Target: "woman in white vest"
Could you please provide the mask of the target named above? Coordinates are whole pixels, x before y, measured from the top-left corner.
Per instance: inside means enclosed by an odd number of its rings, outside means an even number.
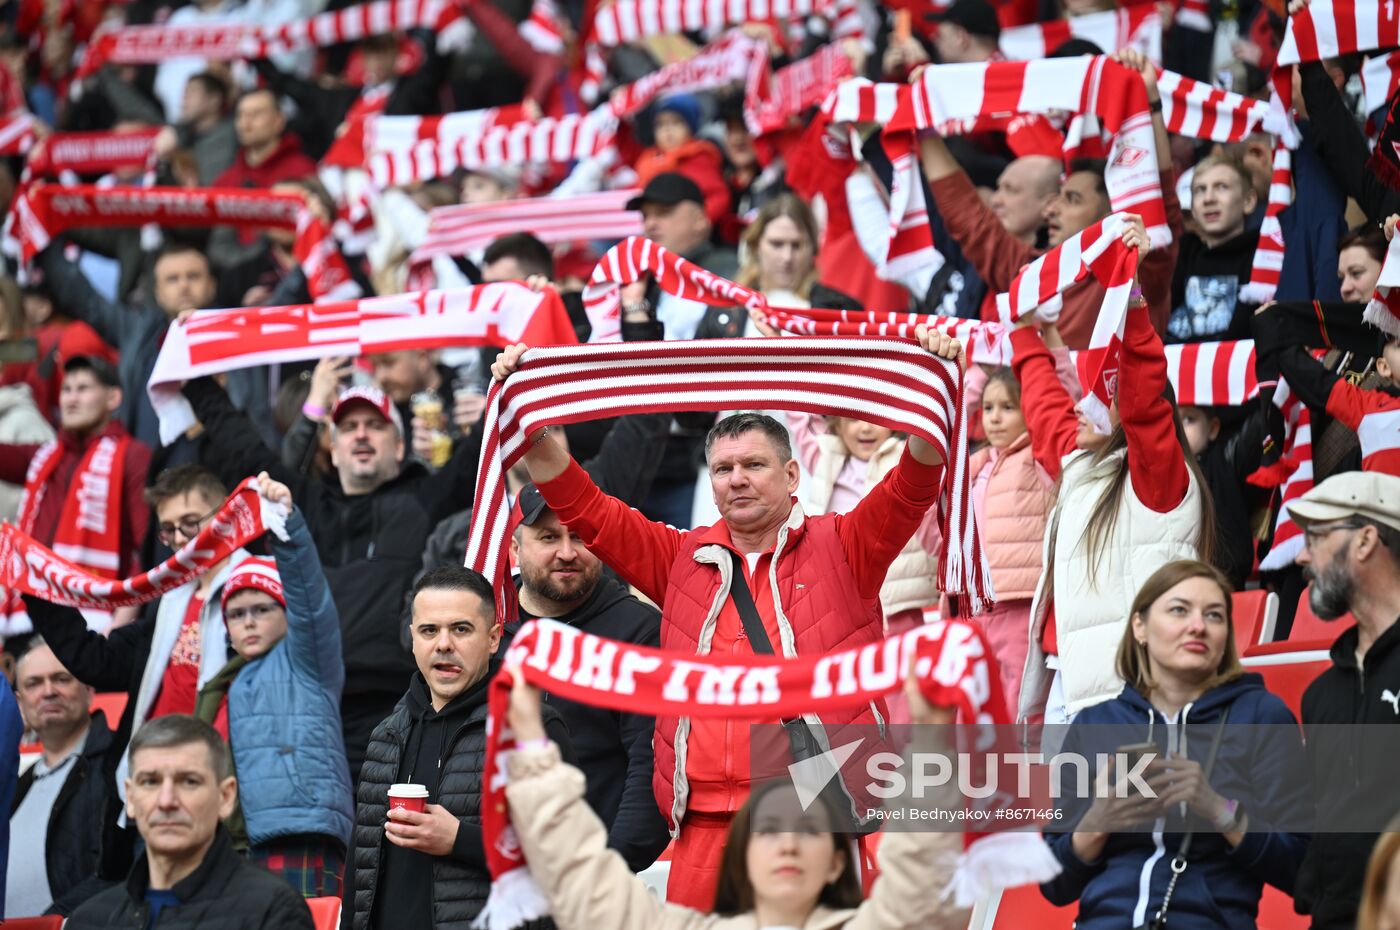
[[[1160,566],[1177,559],[1210,560],[1215,524],[1209,495],[1172,403],[1168,398],[1164,349],[1140,292],[1135,285],[1128,308],[1110,418],[1112,433],[1100,435],[1056,378],[1053,359],[1035,330],[1021,327],[1012,332],[1013,368],[1023,387],[1023,407],[1037,461],[1061,484],[1046,534],[1042,575],[1033,600],[1026,664],[1019,699],[1018,720],[1044,715],[1046,724],[1068,723],[1080,709],[1116,696],[1123,686],[1113,663],[1135,593]],[[1145,230],[1136,222],[1125,231],[1123,240],[1139,249],[1139,263],[1148,246]]]

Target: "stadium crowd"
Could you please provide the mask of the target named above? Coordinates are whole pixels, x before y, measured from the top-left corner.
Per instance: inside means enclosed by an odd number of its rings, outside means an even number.
[[[1400,29],[1384,0],[1015,0],[133,0],[0,2],[0,247],[0,661],[13,688],[0,688],[0,919],[63,915],[67,927],[312,927],[306,899],[340,899],[345,928],[592,927],[873,928],[967,926],[976,834],[889,831],[873,856],[876,799],[844,773],[815,805],[788,781],[762,781],[748,723],[783,723],[797,761],[833,749],[843,728],[994,720],[1084,748],[1110,723],[1161,749],[1146,771],[1156,794],[1102,796],[1000,854],[1001,885],[1034,884],[1084,929],[1262,927],[1261,900],[1280,893],[1314,930],[1400,930],[1400,335]],[[904,636],[909,648],[971,625],[993,685],[971,706],[913,672],[865,704],[715,713],[700,699],[560,693],[507,658],[560,635],[549,621],[635,649],[697,664],[814,659]],[[505,861],[523,862],[548,908],[511,912]],[[1267,670],[1309,654],[1317,672],[1301,695],[1276,693]],[[1227,721],[1277,734],[1218,752]],[[1272,623],[1241,627],[1242,597],[1267,597]],[[915,727],[907,752],[947,749],[943,728]],[[891,806],[958,807],[951,789]]]

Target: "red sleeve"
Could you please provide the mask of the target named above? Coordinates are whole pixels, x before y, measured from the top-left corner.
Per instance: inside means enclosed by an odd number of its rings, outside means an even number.
[[[688,533],[648,519],[625,503],[602,492],[578,463],[571,460],[566,470],[553,480],[538,484],[541,495],[563,523],[580,535],[591,551],[657,604],[663,603],[672,565]]]
[[[538,53],[521,37],[517,24],[488,0],[477,0],[463,4],[463,9],[492,44],[511,68],[528,80],[523,99],[535,101],[543,110],[560,63],[559,56]]]
[[[877,598],[891,563],[919,528],[927,511],[935,503],[941,483],[942,466],[926,466],[913,457],[906,446],[898,463],[849,513],[835,517],[837,529],[861,595],[866,598]]]
[[[24,485],[29,463],[40,447],[40,444],[20,444],[0,443],[0,480],[22,486]]]
[[[1009,290],[1011,282],[1022,267],[1037,255],[1032,247],[1010,235],[1002,224],[985,204],[965,172],[959,171],[952,175],[930,183],[929,187],[948,231],[993,293]]]
[[[1150,251],[1143,262],[1138,275],[1144,298],[1147,302],[1152,326],[1159,333],[1164,333],[1171,311],[1172,283],[1179,252],[1179,244],[1183,231],[1183,218],[1180,204],[1175,193],[1174,172],[1163,172],[1160,177],[1167,222],[1172,235],[1172,241],[1168,246]]]
[[[1054,357],[1035,330],[1025,327],[1011,330],[1010,339],[1013,349],[1012,368],[1021,385],[1022,411],[1031,439],[1034,458],[1054,481],[1060,476],[1062,458],[1075,450],[1078,421],[1074,411],[1075,402],[1061,382],[1057,373]]]
[[[124,511],[122,525],[121,553],[125,561],[129,559],[124,574],[129,577],[139,567],[137,555],[145,539],[150,519],[150,508],[145,499],[144,490],[152,458],[151,449],[143,443],[133,440],[129,446],[123,473],[123,501]]]
[[[1127,310],[1117,394],[1119,416],[1126,435],[1128,466],[1134,490],[1142,504],[1159,513],[1165,513],[1180,505],[1189,488],[1189,474],[1175,430],[1172,404],[1163,395],[1167,382],[1166,360],[1161,340],[1153,326],[1147,308],[1131,307]]]
[[[1338,377],[1332,387],[1326,402],[1326,412],[1352,430],[1357,432],[1363,418],[1368,414],[1382,408],[1388,398],[1378,392],[1361,389],[1351,384],[1344,378]]]

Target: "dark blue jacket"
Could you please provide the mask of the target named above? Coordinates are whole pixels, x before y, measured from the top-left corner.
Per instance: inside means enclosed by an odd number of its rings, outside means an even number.
[[[18,706],[12,690],[7,683],[0,687],[0,810],[10,811],[18,779],[19,755],[19,745],[24,728]],[[10,846],[10,820],[6,816],[0,824],[0,920],[4,917],[5,876]]]
[[[339,617],[316,550],[300,510],[294,509],[286,520],[287,542],[269,533],[286,601],[287,635],[270,650],[241,669],[229,690],[229,728],[249,842],[254,848],[282,835],[315,834],[336,838],[348,849],[353,820],[352,789],[342,734],[339,699],[344,680]]]
[[[1258,674],[1245,674],[1211,690],[1184,708],[1172,724],[1137,691],[1128,686],[1114,699],[1084,709],[1069,727],[1064,752],[1109,753],[1130,742],[1154,741],[1165,752],[1179,751],[1184,738],[1186,755],[1204,765],[1224,709],[1230,707],[1227,727],[1209,781],[1217,793],[1242,805],[1250,821],[1247,836],[1234,850],[1210,825],[1193,816],[1190,822],[1195,832],[1187,862],[1168,907],[1170,930],[1242,930],[1253,927],[1264,882],[1290,893],[1308,841],[1304,835],[1268,831],[1266,825],[1310,809],[1301,736],[1296,719],[1281,700],[1266,690]],[[1065,870],[1055,881],[1041,886],[1044,896],[1058,906],[1079,901],[1078,930],[1127,930],[1140,925],[1160,908],[1186,822],[1178,811],[1152,830],[1111,835],[1100,859],[1085,864],[1072,851],[1070,831],[1045,837]],[[1072,829],[1088,806],[1062,800],[1063,822]],[[1275,725],[1256,730],[1250,724]]]

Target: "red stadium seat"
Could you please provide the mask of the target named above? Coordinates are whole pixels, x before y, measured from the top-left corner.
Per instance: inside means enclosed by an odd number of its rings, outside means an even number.
[[[1308,595],[1309,589],[1305,588],[1300,598],[1289,636],[1289,642],[1301,642],[1327,639],[1329,645],[1356,622],[1350,613],[1331,621],[1321,619],[1311,609]]]
[[[1036,885],[1014,888],[1003,893],[990,926],[994,930],[1065,930],[1072,930],[1077,913],[1077,906],[1056,907],[1046,900]]]
[[[1241,660],[1247,671],[1260,673],[1264,678],[1266,688],[1283,700],[1296,716],[1301,717],[1300,707],[1302,694],[1313,680],[1331,665],[1329,651],[1332,642],[1328,640],[1294,641],[1257,645],[1247,650]]]
[[[1271,641],[1278,614],[1279,600],[1276,594],[1258,589],[1238,592],[1232,595],[1234,631],[1237,650],[1242,654],[1253,645]]]
[[[60,930],[64,921],[63,917],[59,915],[22,918],[14,918],[3,921],[3,926],[8,930]]]
[[[1258,917],[1256,923],[1258,930],[1305,930],[1310,924],[1310,917],[1295,913],[1293,897],[1269,885],[1265,885],[1260,903]]]
[[[340,923],[342,903],[341,897],[326,896],[307,899],[307,904],[310,909],[316,930],[337,930]]]

